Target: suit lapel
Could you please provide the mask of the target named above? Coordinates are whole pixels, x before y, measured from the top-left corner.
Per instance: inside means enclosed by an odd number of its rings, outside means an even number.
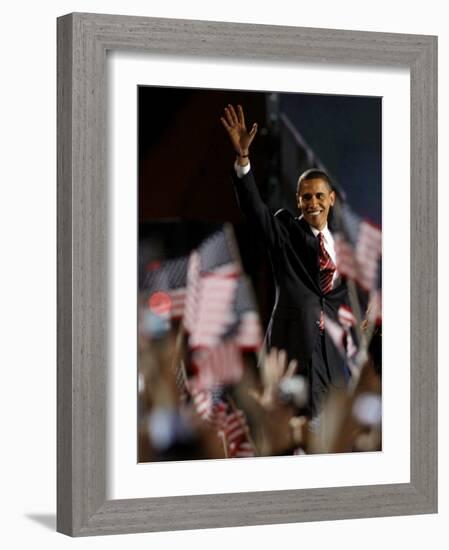
[[[308,223],[302,218],[296,218],[298,227],[300,230],[304,244],[304,248],[306,257],[304,262],[306,267],[317,287],[320,288],[319,277],[319,265],[318,244],[318,240],[314,235]]]
[[[313,275],[314,279],[318,281],[319,269],[318,240],[314,235],[309,225],[302,218],[298,220],[301,228],[303,232],[306,246],[307,256],[307,266],[310,271]]]

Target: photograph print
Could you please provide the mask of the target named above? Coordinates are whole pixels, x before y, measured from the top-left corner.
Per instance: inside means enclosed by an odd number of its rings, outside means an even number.
[[[137,368],[138,416],[136,445],[138,462],[255,458],[262,456],[282,456],[333,453],[371,452],[382,451],[382,309],[381,305],[382,243],[382,97],[138,86],[138,363]]]

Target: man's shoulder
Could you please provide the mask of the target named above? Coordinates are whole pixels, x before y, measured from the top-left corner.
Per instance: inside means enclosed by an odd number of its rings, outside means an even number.
[[[281,208],[274,213],[274,216],[280,220],[287,223],[292,223],[290,222],[295,221],[295,219],[293,215],[289,210],[285,208]]]
[[[281,208],[275,212],[274,216],[286,225],[290,225],[294,226],[303,230],[307,230],[307,223],[303,220],[302,216],[296,217],[286,208]]]

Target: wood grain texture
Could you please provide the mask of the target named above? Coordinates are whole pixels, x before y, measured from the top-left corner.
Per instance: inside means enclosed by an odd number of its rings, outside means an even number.
[[[73,536],[281,523],[395,515],[433,513],[437,508],[437,39],[429,36],[162,19],[91,14],[71,14],[58,19],[58,481],[57,530]],[[106,501],[106,392],[108,357],[107,327],[108,195],[106,167],[106,51],[112,49],[188,56],[274,60],[279,63],[305,61],[325,63],[402,66],[410,68],[411,76],[411,482],[405,484],[157,498]]]
[[[411,479],[417,490],[426,494],[436,510],[437,506],[437,408],[438,404],[437,379],[437,249],[438,245],[437,224],[438,220],[437,205],[437,44],[436,39],[422,51],[411,67],[411,271],[411,404]]]
[[[71,255],[72,243],[71,223],[72,217],[71,208],[72,200],[71,195],[70,174],[72,162],[71,140],[72,112],[71,114],[72,66],[71,60],[72,30],[70,17],[58,20],[57,70],[58,119],[57,126],[58,153],[57,158],[57,248],[58,252],[57,273],[57,306],[58,310],[57,353],[58,372],[57,376],[57,498],[59,511],[63,502],[64,511],[57,514],[57,530],[67,533],[71,532],[73,495],[72,490],[72,441],[71,437],[72,415],[72,335],[71,329],[72,307],[71,281],[72,273],[72,259]]]

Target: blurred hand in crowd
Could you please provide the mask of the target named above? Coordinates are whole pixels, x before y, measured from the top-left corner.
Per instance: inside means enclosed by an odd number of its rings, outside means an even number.
[[[282,405],[279,396],[279,390],[281,382],[286,379],[290,379],[294,374],[297,368],[298,364],[295,359],[287,363],[287,353],[283,350],[272,348],[269,352],[261,367],[261,376],[262,388],[260,391],[254,390],[250,390],[250,394],[266,411],[271,411]]]

